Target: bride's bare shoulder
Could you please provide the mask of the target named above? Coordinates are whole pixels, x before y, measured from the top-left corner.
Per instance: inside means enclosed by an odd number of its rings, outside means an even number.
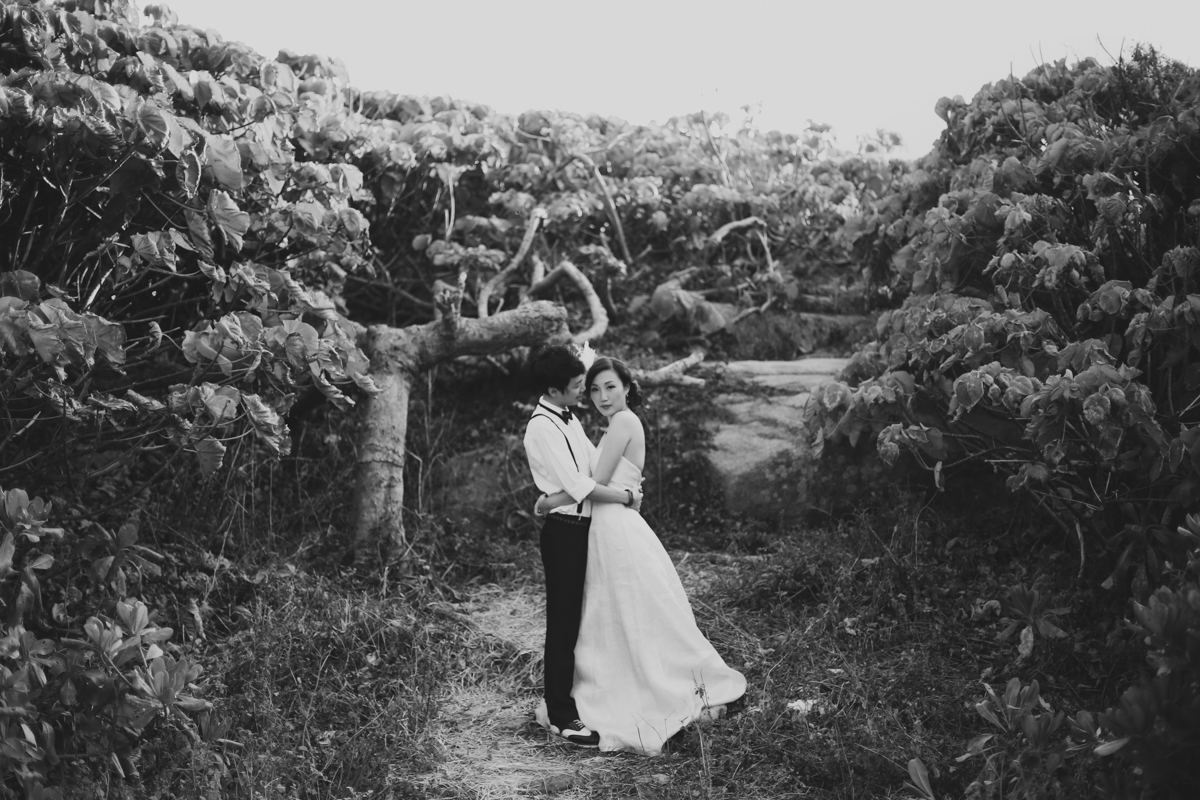
[[[639,417],[632,411],[628,409],[624,409],[614,414],[610,422],[610,428],[617,425],[617,429],[631,434],[643,432],[643,426]]]

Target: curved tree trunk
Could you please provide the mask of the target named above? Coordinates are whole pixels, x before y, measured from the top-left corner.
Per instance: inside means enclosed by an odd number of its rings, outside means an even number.
[[[483,319],[461,318],[455,305],[439,320],[424,325],[398,328],[380,325],[366,329],[364,347],[372,362],[371,374],[380,391],[366,402],[359,449],[354,518],[355,562],[361,569],[403,561],[409,549],[403,528],[404,468],[409,392],[414,377],[435,364],[462,355],[490,355],[516,347],[569,339],[566,308],[541,300]]]

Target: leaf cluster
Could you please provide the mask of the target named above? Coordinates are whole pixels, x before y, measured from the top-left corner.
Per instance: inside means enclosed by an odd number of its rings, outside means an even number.
[[[58,798],[63,771],[76,761],[107,765],[121,776],[136,772],[136,750],[144,739],[167,728],[196,739],[194,725],[184,711],[205,711],[209,703],[194,694],[200,670],[169,643],[173,629],[159,625],[145,603],[127,594],[142,572],[156,572],[160,555],[138,543],[138,524],[127,521],[115,534],[96,524],[94,535],[65,544],[65,530],[48,526],[52,505],[15,488],[4,493],[0,524],[0,609],[5,615],[0,632],[0,797]],[[89,613],[98,606],[107,613]]]
[[[219,466],[222,443],[245,433],[261,435],[276,452],[287,452],[285,414],[296,391],[311,385],[345,406],[354,401],[337,387],[354,383],[373,392],[362,353],[338,306],[344,274],[362,267],[368,242],[365,218],[350,203],[362,187],[362,174],[340,153],[327,163],[309,159],[325,138],[318,123],[346,103],[346,83],[330,64],[297,64],[301,71],[178,21],[163,7],[147,8],[151,24],[139,25],[128,2],[64,4],[3,3],[0,31],[0,63],[6,74],[0,92],[0,156],[4,211],[0,223],[6,247],[0,306],[0,358],[10,475],[42,481],[64,467],[44,454],[58,450],[68,459],[108,448],[197,452],[205,472]],[[211,405],[194,401],[194,391],[216,392],[222,386],[233,404],[214,416]],[[73,438],[83,424],[92,434]],[[328,72],[329,85],[315,83]]]
[[[1184,571],[1194,544],[1183,521],[1200,507],[1200,171],[1200,73],[1141,47],[1107,68],[1090,59],[1068,67],[1063,61],[986,86],[970,101],[943,98],[936,111],[948,124],[936,147],[890,194],[867,206],[848,227],[856,251],[902,305],[880,317],[876,339],[857,354],[842,383],[827,387],[812,408],[810,429],[818,442],[843,437],[876,441],[881,456],[892,461],[906,448],[933,471],[939,487],[945,487],[944,470],[974,461],[1006,474],[1009,488],[1031,497],[1087,553],[1101,552],[1103,587],[1133,595],[1135,615],[1160,591],[1185,598]],[[1151,701],[1155,691],[1138,689],[1145,736],[1157,723],[1162,749],[1194,736]],[[1026,596],[1026,626],[1051,636],[1053,626]],[[1171,698],[1190,707],[1198,695],[1186,679]],[[1111,711],[1100,726],[1114,735],[1121,727]],[[1146,769],[1145,786],[1158,788],[1159,772]]]
[[[378,265],[398,319],[422,321],[432,315],[435,282],[454,284],[463,271],[468,298],[479,300],[479,287],[501,275],[526,233],[537,230],[533,252],[542,261],[583,261],[612,316],[614,293],[628,273],[653,287],[667,282],[678,261],[705,263],[702,291],[727,294],[735,310],[720,317],[720,330],[743,308],[774,297],[783,306],[800,294],[800,280],[818,263],[846,266],[849,259],[839,228],[860,202],[877,196],[905,167],[870,155],[843,153],[816,127],[803,136],[760,131],[750,122],[737,129],[725,117],[694,114],[647,126],[634,126],[618,119],[534,110],[513,118],[476,104],[379,92],[362,95],[362,109],[373,122],[361,130],[362,168],[374,201],[367,213],[375,243],[385,261]],[[351,289],[348,299],[367,316],[381,315],[376,282],[361,292]],[[521,302],[525,288],[506,274],[507,292],[486,295],[501,305]],[[713,315],[693,324],[707,335]]]

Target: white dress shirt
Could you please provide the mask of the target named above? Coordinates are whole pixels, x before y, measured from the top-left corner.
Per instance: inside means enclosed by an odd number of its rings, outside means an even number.
[[[524,438],[524,445],[533,479],[540,491],[550,495],[565,489],[578,505],[567,505],[555,509],[550,513],[562,513],[591,516],[591,501],[585,499],[598,484],[591,478],[590,461],[595,448],[586,435],[578,419],[574,417],[569,423],[562,420],[560,408],[542,399],[528,423]]]

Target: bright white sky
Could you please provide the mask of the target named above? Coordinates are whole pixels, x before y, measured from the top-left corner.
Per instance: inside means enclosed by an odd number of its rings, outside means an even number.
[[[1039,62],[1093,56],[1106,63],[1136,42],[1150,43],[1167,55],[1195,67],[1200,64],[1200,2],[1196,0],[1001,0],[736,0],[609,0],[587,3],[564,0],[169,0],[182,22],[216,30],[271,57],[281,48],[342,58],[356,86],[408,94],[445,94],[515,113],[534,108],[600,113],[642,123],[701,110],[726,112],[740,122],[742,105],[755,106],[760,127],[799,133],[810,120],[832,124],[842,147],[854,148],[857,137],[881,127],[902,134],[904,156],[927,152],[943,125],[932,109],[940,96],[962,94],[968,101],[982,85],[1008,75],[1023,76]]]

